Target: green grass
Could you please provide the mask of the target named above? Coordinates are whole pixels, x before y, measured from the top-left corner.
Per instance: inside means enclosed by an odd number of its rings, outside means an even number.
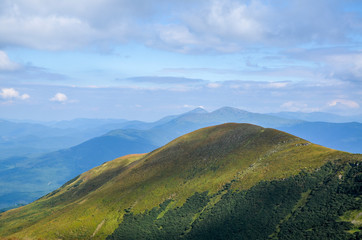
[[[108,162],[85,173],[62,187],[52,194],[48,195],[29,205],[0,214],[0,236],[36,239],[40,238],[51,239],[77,239],[88,238],[94,234],[94,239],[103,239],[115,230],[123,218],[126,209],[134,213],[141,213],[158,205],[168,199],[173,199],[172,207],[180,206],[191,196],[196,192],[203,192],[208,191],[210,195],[218,192],[225,184],[233,181],[230,188],[239,190],[248,189],[263,180],[281,179],[297,174],[302,170],[311,171],[320,167],[327,162],[339,159],[361,159],[360,156],[337,151],[312,144],[300,138],[272,129],[265,129],[257,126],[246,124],[224,124],[218,126],[205,128],[183,136],[156,150],[146,155],[130,155]]]
[[[350,233],[361,232],[362,224],[362,209],[358,209],[360,210],[355,210],[346,212],[343,216],[340,217],[340,221],[343,221],[350,222],[354,225],[354,229],[353,229],[349,231]]]

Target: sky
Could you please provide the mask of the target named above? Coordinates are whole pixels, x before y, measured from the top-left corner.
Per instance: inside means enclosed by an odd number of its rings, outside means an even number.
[[[288,111],[313,112],[317,111],[346,115],[362,115],[362,2],[357,0],[249,0],[202,0],[198,1],[130,0],[1,0],[0,5],[0,118],[47,121],[81,118],[117,118],[153,121],[167,115],[183,113],[199,106],[211,111],[224,106],[234,107],[253,112],[266,113]]]

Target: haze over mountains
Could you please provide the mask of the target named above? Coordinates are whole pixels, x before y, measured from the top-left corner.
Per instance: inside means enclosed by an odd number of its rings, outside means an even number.
[[[362,123],[338,123],[308,122],[249,112],[229,107],[225,107],[212,112],[208,112],[202,108],[198,108],[184,114],[165,117],[158,121],[149,123],[139,121],[76,119],[78,120],[49,123],[45,126],[36,124],[2,122],[2,136],[14,136],[14,144],[17,155],[4,154],[0,159],[0,208],[4,208],[30,202],[62,185],[63,183],[81,173],[112,159],[129,154],[149,152],[161,146],[182,135],[201,128],[229,122],[250,123],[266,127],[270,127],[282,130],[318,144],[335,149],[357,153],[362,153]],[[44,154],[32,155],[27,155],[26,149],[22,152],[23,142],[19,139],[38,139],[37,145],[41,145],[42,141],[46,142],[45,146],[53,145],[53,147],[70,144],[75,141],[79,141],[87,136],[96,135],[100,135],[75,146]],[[0,144],[0,148],[9,148],[9,142]],[[57,134],[62,134],[62,142],[57,138]],[[57,141],[62,144],[56,146]],[[28,144],[25,140],[23,144]]]
[[[200,1],[130,0],[65,0],[57,1],[35,0],[2,0],[0,4],[0,240],[81,240],[85,239],[210,240],[216,239],[279,240],[356,240],[362,238],[362,1],[300,0],[204,0]]]
[[[12,156],[24,156],[35,155],[74,146],[94,137],[101,135],[108,131],[119,128],[126,127],[134,122],[121,119],[114,120],[110,119],[76,119],[69,121],[50,122],[44,123],[33,123],[4,120],[0,120],[0,146],[1,154],[0,159]]]
[[[343,116],[329,113],[319,112],[303,113],[305,112],[280,112],[278,113],[268,113],[268,115],[276,116],[289,119],[297,119],[305,121],[316,122],[327,122],[336,123],[355,122],[362,122],[362,115],[348,116]]]
[[[359,197],[362,189],[361,168],[362,155],[355,155],[326,148],[289,134],[273,129],[247,124],[230,123],[201,129],[185,135],[150,153],[129,155],[105,163],[69,181],[60,188],[29,205],[0,214],[0,236],[5,237],[39,239],[185,239],[330,239],[332,235],[338,239],[359,239],[361,226],[359,219],[362,203]]]

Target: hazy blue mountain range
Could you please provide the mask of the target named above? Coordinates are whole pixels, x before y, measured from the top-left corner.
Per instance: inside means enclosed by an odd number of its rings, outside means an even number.
[[[337,123],[354,122],[358,122],[362,123],[362,115],[348,116],[342,116],[334,114],[321,112],[313,112],[309,113],[299,112],[280,112],[278,113],[268,113],[268,115],[276,116],[288,119],[297,119],[305,121],[316,122],[328,122]]]
[[[182,135],[201,128],[227,122],[250,123],[266,127],[270,127],[291,133],[314,143],[339,150],[357,153],[361,153],[362,123],[342,123],[308,122],[249,112],[234,108],[225,107],[212,112],[199,108],[184,114],[165,117],[158,121],[149,123],[139,121],[111,120],[100,120],[80,119],[55,123],[48,123],[47,127],[55,131],[60,129],[66,130],[79,128],[79,132],[91,131],[93,135],[99,132],[98,136],[75,146],[34,157],[14,156],[0,160],[0,208],[31,201],[60,186],[68,179],[114,158],[128,154],[149,152],[161,146]],[[37,134],[44,130],[44,126],[34,125],[39,128],[39,132],[33,131]],[[23,132],[21,136],[27,136]],[[6,148],[5,144],[0,146]]]
[[[75,119],[70,121],[66,121],[37,123],[30,123],[4,120],[0,120],[0,160],[6,158],[15,156],[19,157],[20,156],[39,155],[39,154],[71,147],[81,143],[87,140],[101,135],[113,129],[126,128],[130,128],[140,123],[146,128],[147,123],[136,121],[129,121],[121,119]]]
[[[69,147],[85,140],[83,137],[75,137],[72,132],[67,130],[48,127],[44,125],[35,123],[12,122],[4,120],[0,120],[0,148],[1,154],[0,159],[15,155],[27,155],[33,153],[37,153],[48,152],[56,149]]]
[[[277,128],[279,129],[308,140],[321,145],[331,148],[335,149],[349,152],[354,153],[362,153],[362,124],[357,122],[343,123],[312,122],[304,122],[291,126],[285,126]]]
[[[0,120],[0,161],[6,158],[14,157],[35,156],[57,150],[68,148],[76,145],[95,137],[100,136],[114,129],[136,129],[145,130],[169,121],[178,116],[168,116],[166,117],[154,122],[130,121],[122,119],[78,119],[54,122],[27,122],[15,120]]]
[[[142,139],[141,137],[131,136],[124,134],[120,135],[106,135],[94,138],[76,146],[66,149],[53,152],[32,158],[10,158],[0,162],[0,208],[4,208],[13,205],[26,203],[30,202],[60,186],[65,181],[77,175],[83,171],[88,170],[92,166],[96,166],[102,163],[127,154],[135,152],[148,152],[158,147],[151,145],[147,139]]]

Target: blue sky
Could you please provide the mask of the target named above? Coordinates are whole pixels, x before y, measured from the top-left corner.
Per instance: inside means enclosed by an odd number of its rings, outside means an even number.
[[[300,111],[305,112],[320,111],[348,115],[362,114],[362,2],[355,0],[321,0],[317,1],[305,0],[257,0],[253,1],[231,0],[170,1],[162,0],[62,0],[5,0],[0,2],[0,118],[14,119],[57,120],[85,117],[92,118],[117,118],[155,120],[167,115],[185,112],[199,106],[212,110],[226,105],[254,112]]]

